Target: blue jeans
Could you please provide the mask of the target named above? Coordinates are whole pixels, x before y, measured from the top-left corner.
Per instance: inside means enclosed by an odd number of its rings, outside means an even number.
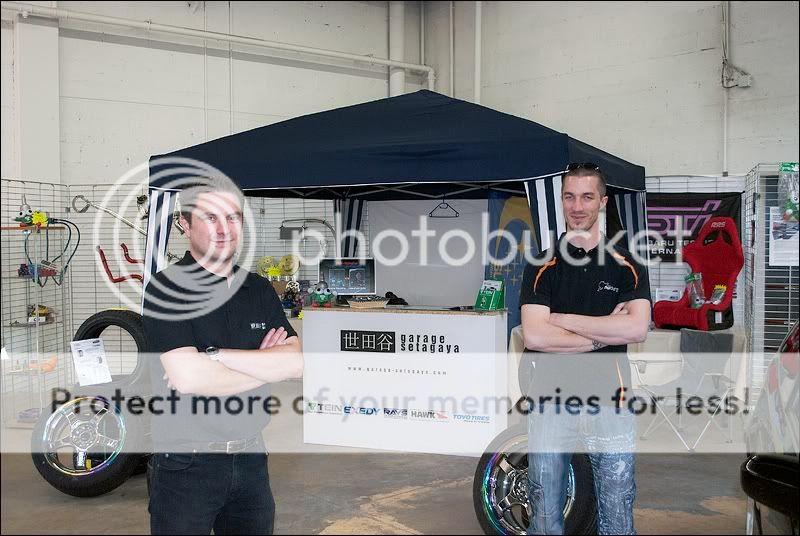
[[[218,453],[164,453],[154,454],[151,459],[150,494],[151,534],[210,534],[213,528],[215,534],[272,534],[275,508],[273,497],[270,489],[267,464],[267,456],[263,451],[231,454]]]
[[[598,511],[598,534],[635,534],[633,523],[633,505],[635,497],[635,423],[633,414],[624,409],[619,412],[613,407],[601,407],[596,415],[590,414],[598,408],[583,407],[577,415],[567,413],[564,407],[550,404],[535,408],[528,416],[529,461],[528,476],[528,493],[533,513],[528,530],[528,534],[564,534],[564,508],[568,483],[569,464],[578,442],[582,441],[591,463]]]

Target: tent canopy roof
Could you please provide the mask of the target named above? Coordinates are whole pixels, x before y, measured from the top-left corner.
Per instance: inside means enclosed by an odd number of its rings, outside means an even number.
[[[609,186],[644,191],[644,169],[538,123],[426,90],[412,93],[299,117],[221,138],[151,158],[151,187],[168,188],[166,177],[173,179],[180,175],[180,164],[161,162],[161,158],[176,157],[199,160],[223,172],[250,195],[273,197],[395,199],[451,197],[485,198],[491,188],[524,195],[523,179],[559,174],[572,162],[594,162],[607,174]]]

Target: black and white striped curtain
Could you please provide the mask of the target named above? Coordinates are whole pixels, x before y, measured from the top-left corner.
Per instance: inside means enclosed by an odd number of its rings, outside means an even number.
[[[529,180],[525,185],[532,216],[535,254],[550,248],[566,230],[561,199],[562,175]],[[645,193],[637,191],[608,187],[609,202],[606,211],[606,233],[611,236],[619,229],[624,229],[627,235],[619,244],[630,250],[633,245],[632,241],[635,235],[646,228]]]
[[[346,199],[344,200],[336,200],[334,203],[335,218],[338,226],[337,231],[343,234],[349,230],[360,231],[361,229],[364,209],[366,201],[354,199]],[[358,257],[359,247],[358,239],[354,236],[346,236],[342,240],[339,251],[340,257]],[[338,241],[339,236],[335,237]]]
[[[548,249],[566,229],[563,214],[563,207],[561,201],[561,195],[562,175],[529,180],[525,184],[527,195],[532,217],[535,255]]]
[[[144,271],[143,276],[143,290],[147,285],[151,276],[167,267],[168,261],[166,252],[172,224],[173,213],[175,208],[178,191],[149,189],[149,214],[147,230]]]
[[[609,196],[613,198],[616,211],[622,229],[626,230],[626,239],[624,245],[631,252],[635,247],[644,248],[639,250],[640,254],[649,249],[646,246],[646,240],[641,236],[639,245],[634,244],[634,239],[637,233],[646,229],[646,205],[645,192],[633,191],[617,189],[609,189]]]

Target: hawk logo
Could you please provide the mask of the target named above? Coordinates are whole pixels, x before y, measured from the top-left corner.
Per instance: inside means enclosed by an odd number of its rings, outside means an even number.
[[[603,281],[601,281],[598,285],[597,293],[605,290],[613,292],[619,293],[619,288],[611,285],[607,282]]]

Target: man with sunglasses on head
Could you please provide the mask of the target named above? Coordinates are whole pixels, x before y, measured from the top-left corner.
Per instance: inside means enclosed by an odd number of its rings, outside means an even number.
[[[570,460],[578,445],[582,444],[589,456],[593,472],[600,534],[633,534],[635,421],[628,407],[631,380],[626,345],[646,339],[650,318],[650,291],[646,269],[634,260],[628,251],[606,242],[599,217],[607,202],[605,177],[597,165],[588,164],[570,164],[562,179],[561,198],[567,231],[550,250],[543,252],[525,270],[520,298],[523,333],[527,357],[532,363],[528,396],[531,403],[528,418],[529,452],[529,497],[532,509],[529,530],[530,534],[562,534]]]

